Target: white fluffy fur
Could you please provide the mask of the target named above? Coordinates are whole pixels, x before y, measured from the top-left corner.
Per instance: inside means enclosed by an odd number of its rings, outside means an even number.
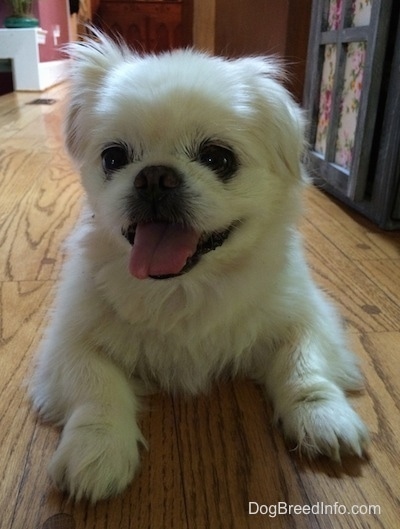
[[[271,59],[252,58],[230,61],[187,50],[155,56],[138,57],[101,36],[100,40],[72,46],[71,96],[66,125],[67,147],[81,173],[89,204],[70,243],[70,257],[63,274],[51,324],[42,345],[32,386],[33,402],[44,418],[64,426],[61,440],[49,469],[56,483],[78,499],[86,495],[94,501],[122,491],[131,480],[139,463],[138,442],[144,442],[135,420],[138,404],[137,379],[174,391],[182,390],[192,393],[204,390],[221,373],[249,375],[265,387],[286,436],[308,455],[326,454],[337,460],[343,452],[361,456],[368,439],[365,427],[347,401],[344,392],[361,387],[361,378],[354,358],[347,348],[337,313],[311,279],[295,225],[299,212],[299,197],[305,180],[300,162],[303,140],[303,125],[300,111],[278,81],[279,70]],[[192,224],[201,231],[215,231],[239,219],[242,223],[221,247],[205,255],[189,273],[169,280],[136,279],[128,274],[129,243],[121,236],[121,226],[127,222],[121,199],[131,190],[134,177],[143,167],[156,164],[171,165],[185,175],[185,184],[196,197]],[[187,153],[207,137],[233,146],[240,160],[239,172],[228,182],[222,183],[210,170],[194,162]],[[105,180],[99,156],[104,145],[119,139],[129,142],[138,158],[110,180]]]

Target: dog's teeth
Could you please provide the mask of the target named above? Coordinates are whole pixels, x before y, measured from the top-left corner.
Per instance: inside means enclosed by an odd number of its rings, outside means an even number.
[[[121,231],[122,235],[126,238],[131,245],[133,245],[136,230],[136,226],[134,225],[129,225],[127,228],[123,227],[121,227]]]

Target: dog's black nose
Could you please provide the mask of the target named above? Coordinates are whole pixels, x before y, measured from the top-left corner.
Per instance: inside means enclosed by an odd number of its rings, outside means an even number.
[[[157,198],[171,190],[178,188],[181,184],[182,180],[179,174],[173,168],[161,165],[159,166],[150,166],[146,167],[139,172],[134,181],[134,187],[140,195],[153,198]]]
[[[145,223],[149,221],[188,224],[188,210],[190,209],[191,199],[188,194],[185,184],[185,175],[172,166],[156,165],[150,165],[145,167],[134,177],[130,194],[126,198],[127,213],[129,218],[133,224]]]

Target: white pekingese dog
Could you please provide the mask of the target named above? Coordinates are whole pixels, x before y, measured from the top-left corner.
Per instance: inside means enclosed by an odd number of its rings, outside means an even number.
[[[247,376],[263,386],[271,399],[285,436],[307,455],[326,454],[337,461],[344,452],[361,456],[369,438],[365,427],[346,399],[345,391],[360,388],[362,383],[356,361],[347,348],[338,315],[311,279],[295,224],[300,210],[300,196],[305,180],[300,160],[303,146],[303,122],[301,112],[278,80],[281,73],[274,60],[259,58],[227,60],[187,49],[155,56],[141,56],[97,33],[97,39],[72,45],[71,93],[66,122],[66,142],[69,153],[79,169],[89,205],[72,238],[52,320],[41,349],[31,391],[34,404],[44,418],[63,426],[62,438],[49,468],[55,483],[77,499],[85,496],[94,501],[121,492],[131,481],[139,463],[138,443],[144,442],[135,418],[138,408],[138,380],[170,391],[201,392],[222,374]]]

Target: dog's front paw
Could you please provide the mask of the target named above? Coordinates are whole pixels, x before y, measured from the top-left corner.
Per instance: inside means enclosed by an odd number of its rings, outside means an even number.
[[[285,435],[288,439],[296,444],[296,448],[309,457],[314,457],[320,455],[325,455],[336,461],[340,461],[342,455],[355,455],[362,457],[369,440],[368,432],[365,426],[357,414],[343,397],[337,399],[331,398],[312,400],[306,399],[287,411],[281,418]]]
[[[50,464],[49,471],[54,482],[60,489],[68,492],[70,496],[78,500],[84,497],[94,502],[122,492],[132,479],[139,462],[139,455],[138,442],[142,442],[142,437],[135,423],[118,422],[114,418],[102,419],[94,415],[90,418],[77,410],[71,417],[66,425],[59,445]]]

